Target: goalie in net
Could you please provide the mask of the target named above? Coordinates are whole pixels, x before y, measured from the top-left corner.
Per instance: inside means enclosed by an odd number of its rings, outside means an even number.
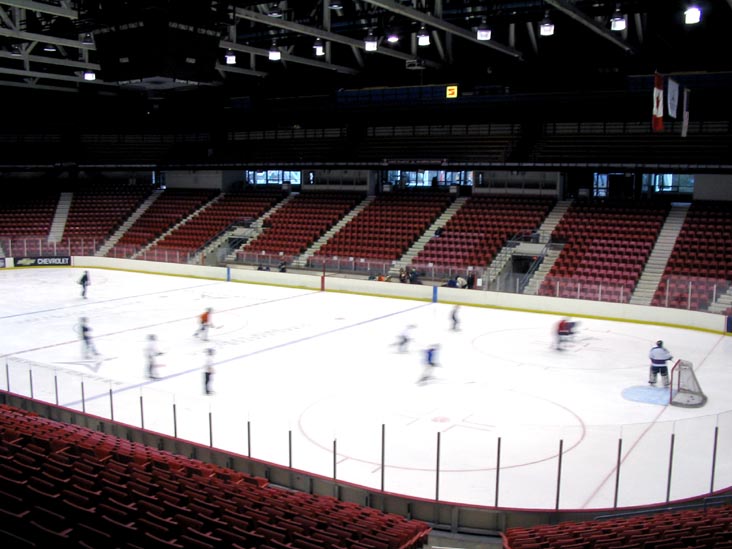
[[[684,360],[677,360],[671,370],[670,397],[670,404],[683,407],[700,407],[704,405],[707,400],[694,373],[693,366],[691,362]]]

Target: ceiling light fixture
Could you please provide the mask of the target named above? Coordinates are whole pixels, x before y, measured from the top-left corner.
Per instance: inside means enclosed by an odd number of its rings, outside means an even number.
[[[417,42],[418,46],[430,46],[430,36],[423,24],[417,34]]]
[[[611,17],[610,21],[611,31],[621,31],[625,30],[627,25],[625,16],[621,13],[619,5]]]
[[[364,47],[365,51],[370,52],[376,51],[378,48],[378,41],[372,30],[369,30],[364,40]]]
[[[18,57],[22,56],[22,53],[20,48],[18,44],[14,44],[11,46],[11,50],[10,52],[12,57]]]
[[[85,33],[81,41],[83,45],[85,45],[89,46],[94,44],[94,41],[91,33]]]
[[[86,81],[94,81],[96,78],[95,72],[90,70],[87,70],[83,72],[83,79]]]
[[[271,47],[268,52],[268,59],[271,61],[277,61],[281,60],[281,52],[277,47],[276,43],[273,42],[273,43]]]
[[[325,55],[324,46],[324,45],[323,41],[319,38],[317,38],[314,43],[313,45],[314,51],[316,56],[321,56]]]
[[[273,18],[280,18],[284,15],[283,14],[281,9],[277,3],[275,3],[267,10],[266,15]]]
[[[699,23],[701,19],[701,9],[695,5],[691,5],[686,9],[684,13],[685,19],[685,24],[690,25]]]
[[[396,32],[392,31],[388,33],[387,38],[387,42],[394,44],[399,42],[399,36]]]
[[[548,10],[545,14],[545,18],[541,21],[540,26],[540,36],[552,36],[554,33],[554,25],[549,16]]]
[[[343,3],[337,0],[332,0],[329,4],[329,8],[334,10],[338,10],[343,9]]]
[[[231,65],[236,64],[236,56],[234,52],[230,49],[226,51],[225,58],[225,62],[227,65]]]
[[[51,53],[51,52],[55,52],[58,50],[57,49],[54,44],[47,43],[43,48],[43,51]]]
[[[487,41],[491,40],[492,35],[492,31],[488,26],[485,18],[483,18],[481,24],[477,28],[476,32],[476,36],[477,40],[482,41]]]

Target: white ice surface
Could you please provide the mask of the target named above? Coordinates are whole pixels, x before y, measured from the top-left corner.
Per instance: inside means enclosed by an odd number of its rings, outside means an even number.
[[[110,388],[113,392],[114,420],[137,425],[162,433],[173,434],[173,403],[180,438],[208,444],[211,411],[214,446],[287,466],[291,436],[293,467],[332,477],[334,440],[337,446],[337,479],[380,489],[383,429],[385,444],[384,490],[419,497],[479,505],[532,508],[585,508],[607,508],[615,505],[616,467],[620,450],[618,506],[642,505],[694,496],[732,486],[732,338],[691,330],[581,318],[577,339],[561,352],[554,349],[553,329],[558,316],[462,306],[459,331],[450,331],[452,305],[94,269],[87,299],[80,298],[79,269],[0,269],[0,352],[6,365],[0,387],[30,396],[46,400],[60,404],[81,410],[89,412],[110,418]],[[665,406],[666,390],[648,387],[648,349],[661,338],[675,357],[690,360],[709,402],[700,409]],[[160,381],[145,378],[144,341],[151,332],[158,337],[161,355]],[[77,330],[80,317],[87,317],[102,361],[84,360]],[[419,385],[424,347],[439,343],[436,380]],[[215,348],[214,396],[203,395],[202,368],[205,348]],[[193,337],[199,313],[211,306],[213,326],[207,343]],[[405,326],[415,324],[408,353],[399,353],[394,343]],[[560,443],[562,447],[561,481],[558,486]],[[436,471],[439,432],[439,483]],[[247,424],[252,436],[247,447]]]

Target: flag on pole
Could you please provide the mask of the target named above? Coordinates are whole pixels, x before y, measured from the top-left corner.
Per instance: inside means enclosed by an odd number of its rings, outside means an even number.
[[[687,136],[689,121],[689,106],[688,106],[690,91],[688,88],[684,88],[683,99],[683,112],[681,136],[686,137]]]
[[[679,95],[679,83],[669,77],[667,80],[667,103],[668,113],[670,117],[676,119],[677,117],[677,111]]]
[[[662,75],[655,72],[654,77],[653,104],[652,121],[652,127],[653,131],[658,132],[663,131],[664,127],[663,120],[663,112],[664,114],[663,102],[664,84]]]

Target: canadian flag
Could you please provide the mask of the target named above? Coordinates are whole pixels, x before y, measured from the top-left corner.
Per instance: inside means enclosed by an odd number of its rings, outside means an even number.
[[[664,102],[663,98],[664,92],[664,82],[663,77],[660,73],[655,73],[654,78],[653,103],[652,124],[653,131],[658,132],[663,131],[664,127],[663,121],[664,109]]]

